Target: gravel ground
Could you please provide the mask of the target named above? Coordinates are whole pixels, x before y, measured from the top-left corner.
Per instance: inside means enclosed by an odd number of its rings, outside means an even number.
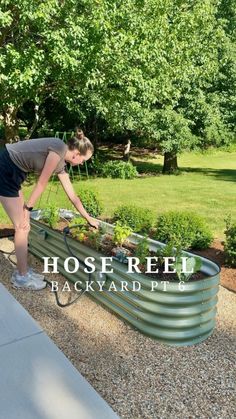
[[[114,315],[86,296],[82,297],[77,304],[62,310],[55,303],[55,297],[49,288],[38,292],[14,290],[10,284],[10,278],[13,268],[11,264],[1,252],[0,254],[0,280],[12,294],[27,310],[96,390],[110,405],[121,418],[131,419],[188,418],[236,418],[235,389],[235,375],[236,295],[220,286],[217,321],[217,325],[212,336],[199,345],[181,348],[168,347],[139,333]],[[34,257],[30,256],[31,265],[42,272],[42,263]],[[11,249],[12,243],[7,239],[0,239],[0,248]],[[65,279],[60,275],[50,274],[48,278],[64,283]]]

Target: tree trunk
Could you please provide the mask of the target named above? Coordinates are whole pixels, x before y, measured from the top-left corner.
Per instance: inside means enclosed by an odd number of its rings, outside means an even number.
[[[3,119],[4,124],[5,136],[5,143],[11,143],[18,142],[20,138],[19,139],[18,128],[19,130],[17,115],[18,108],[11,105],[8,106],[8,107],[4,109],[3,115],[4,121]]]
[[[32,127],[28,129],[28,131],[25,137],[26,140],[29,140],[36,128],[38,124],[39,120],[39,105],[35,105],[34,109],[35,111],[35,117]]]
[[[177,156],[175,153],[170,152],[166,152],[165,154],[164,152],[164,164],[162,172],[164,174],[172,174],[177,172],[178,171]]]
[[[130,153],[131,143],[130,138],[124,148],[123,153],[123,160],[129,162],[130,160]]]

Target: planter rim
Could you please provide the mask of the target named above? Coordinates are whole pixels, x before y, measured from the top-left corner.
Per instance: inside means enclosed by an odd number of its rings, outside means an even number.
[[[216,273],[209,275],[208,273],[207,277],[199,280],[193,280],[183,281],[185,285],[190,284],[204,282],[211,280],[209,279],[214,279],[216,275],[220,274],[221,270],[221,266],[216,262],[212,261],[211,259],[204,256],[196,255],[183,249],[183,254],[187,256],[195,256],[199,257],[202,261],[206,260],[214,269]],[[30,219],[39,223],[42,213],[46,210],[42,209],[37,210],[33,210],[30,214]],[[136,240],[143,239],[143,236],[137,233],[133,233],[127,238],[131,243],[136,244]],[[154,240],[148,237],[147,239],[149,243],[153,246],[157,244],[162,248],[166,246],[166,244],[156,240]],[[114,227],[113,225],[102,220],[96,219],[98,221],[103,225],[109,228],[109,230],[113,231]],[[58,214],[65,212],[65,211],[71,214],[74,214],[74,217],[80,217],[82,218],[80,214],[69,210],[60,209]],[[181,281],[177,281],[170,282],[171,286],[178,285]],[[43,226],[48,228],[53,231],[57,231],[46,224],[42,224]],[[84,244],[79,242],[81,246],[85,246],[85,248],[90,248]],[[124,265],[124,264],[115,260],[114,262]],[[102,254],[101,252],[91,248],[94,251]],[[68,220],[62,216],[67,222]],[[70,215],[70,221],[72,219]],[[145,277],[145,274],[141,274]],[[71,239],[73,237],[68,237]],[[60,233],[63,234],[63,232]]]
[[[213,261],[209,258],[204,256],[196,255],[195,254],[185,250],[183,250],[183,254],[190,256],[196,256],[200,258],[201,259],[205,259],[212,263],[210,264],[216,265],[218,269],[215,275],[209,275],[208,278],[213,277],[221,272],[221,267],[218,263]],[[165,247],[167,245],[157,240],[152,239],[148,237],[148,241],[152,244],[158,243],[161,247]],[[130,238],[135,237],[142,240],[143,236],[137,233],[132,233],[128,238],[131,242]],[[104,221],[100,220],[97,221],[99,221],[113,229],[114,227],[113,225]],[[191,280],[187,281],[185,282],[189,282],[192,280],[190,279]],[[194,281],[192,281],[192,282],[196,282]]]

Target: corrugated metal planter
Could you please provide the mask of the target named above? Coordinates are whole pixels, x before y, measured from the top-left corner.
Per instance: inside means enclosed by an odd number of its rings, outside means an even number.
[[[201,258],[203,263],[201,271],[206,275],[206,279],[185,282],[183,286],[174,281],[169,283],[159,282],[157,288],[152,292],[150,278],[143,274],[133,273],[127,273],[127,266],[113,259],[112,263],[113,273],[101,275],[101,260],[102,254],[80,243],[71,237],[66,238],[73,253],[82,261],[90,255],[95,258],[96,271],[92,274],[93,286],[94,291],[88,291],[89,296],[110,309],[141,332],[163,343],[174,346],[183,346],[192,345],[203,341],[212,334],[215,324],[217,297],[219,286],[219,278],[220,268],[213,262],[205,258]],[[81,281],[84,289],[88,276],[82,269],[72,275],[64,270],[64,260],[69,257],[67,248],[62,234],[35,220],[32,220],[29,241],[29,251],[39,257],[58,257],[58,269],[68,280],[74,282]],[[159,242],[149,239],[150,251],[165,246]],[[141,236],[133,233],[128,239],[135,244]],[[141,285],[141,290],[133,291],[133,281],[138,281]],[[97,281],[106,281],[103,290],[99,291]],[[120,289],[122,281],[126,281],[128,285],[128,291]],[[110,286],[112,282],[116,284],[116,289],[111,291]],[[104,223],[111,232],[113,228],[111,224]],[[193,254],[185,252],[185,256]]]

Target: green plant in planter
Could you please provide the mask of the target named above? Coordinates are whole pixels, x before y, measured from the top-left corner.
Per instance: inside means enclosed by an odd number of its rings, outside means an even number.
[[[135,255],[139,260],[141,264],[145,264],[146,262],[146,257],[150,256],[149,255],[149,247],[148,240],[147,236],[143,236],[145,237],[139,241],[136,247],[135,251]]]
[[[199,271],[202,266],[202,262],[200,258],[196,256],[188,257],[184,255],[180,240],[176,237],[172,237],[166,246],[156,252],[157,256],[160,257],[160,264],[162,265],[164,262],[164,257],[174,257],[175,259],[173,262],[173,267],[176,271],[176,274],[180,282],[184,282],[189,280],[193,274]],[[186,259],[186,272],[182,272],[183,267],[183,263],[182,259],[184,256]]]
[[[97,250],[100,250],[101,244],[101,232],[99,230],[96,230],[92,231],[88,231],[86,235],[87,236],[88,244],[89,244],[94,248]]]
[[[114,233],[113,240],[115,244],[122,247],[125,241],[132,232],[131,228],[129,226],[125,225],[123,225],[119,222],[117,222],[114,228]]]
[[[179,281],[183,281],[184,282],[189,280],[193,274],[199,271],[201,271],[200,270],[202,266],[202,262],[200,258],[196,256],[188,257],[186,259],[186,271],[188,272],[182,272],[183,264],[182,266],[182,261],[181,257],[177,256],[175,261],[174,264],[174,268],[176,269],[176,273],[178,277]],[[181,256],[184,256],[183,253]]]
[[[99,232],[101,236],[107,234],[109,231],[108,227],[104,225],[100,224],[99,227]]]
[[[60,209],[53,204],[50,204],[46,210],[44,212],[43,217],[43,221],[47,223],[51,228],[56,228],[58,223],[60,219],[59,210]]]
[[[84,218],[80,217],[75,217],[69,224],[70,227],[75,226],[81,228],[83,228],[87,226],[88,225],[86,220]]]
[[[181,257],[182,253],[182,249],[181,242],[176,236],[172,235],[169,242],[163,247],[157,250],[156,253],[156,254],[159,259],[159,264],[161,267],[164,263],[164,258],[170,257],[174,257],[176,261],[176,258]]]
[[[230,214],[229,214],[225,220],[226,224],[226,228],[224,232],[226,237],[226,241],[224,243],[224,250],[226,254],[226,262],[229,266],[234,267],[236,267],[236,223],[232,223]]]
[[[71,235],[79,241],[84,241],[85,238],[87,234],[87,230],[88,226],[87,222],[84,218],[80,217],[75,217],[69,224],[70,229],[71,227]]]

